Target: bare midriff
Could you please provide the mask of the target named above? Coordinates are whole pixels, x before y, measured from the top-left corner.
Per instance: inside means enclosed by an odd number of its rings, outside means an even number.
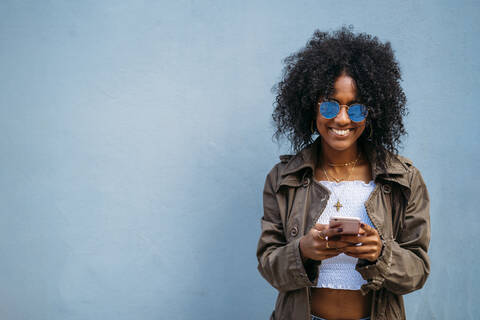
[[[347,320],[364,318],[370,316],[372,301],[372,293],[371,291],[365,296],[361,294],[360,290],[345,290],[325,288],[317,288],[311,287],[311,313],[316,316],[330,320]]]

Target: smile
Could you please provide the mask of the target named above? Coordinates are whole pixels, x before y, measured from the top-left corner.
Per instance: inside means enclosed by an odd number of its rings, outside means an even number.
[[[354,129],[348,129],[340,130],[342,129],[329,128],[329,132],[333,133],[336,136],[345,137],[349,135]]]

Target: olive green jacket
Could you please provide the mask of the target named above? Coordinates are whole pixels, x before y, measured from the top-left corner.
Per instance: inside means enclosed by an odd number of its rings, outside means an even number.
[[[430,262],[427,254],[430,238],[429,197],[425,184],[419,171],[407,158],[387,153],[387,168],[383,169],[375,162],[375,153],[369,145],[363,145],[363,149],[367,156],[372,168],[372,175],[376,185],[365,205],[367,213],[378,232],[383,243],[383,251],[375,263],[360,258],[355,268],[367,282],[360,288],[363,294],[373,291],[371,311],[371,319],[406,319],[402,295],[421,288],[424,284],[430,272]],[[331,193],[320,184],[312,183],[314,170],[320,150],[320,137],[315,142],[293,156],[281,156],[280,160],[267,175],[263,193],[264,214],[261,220],[261,233],[257,248],[258,270],[269,283],[279,291],[275,307],[270,319],[281,320],[310,320],[310,287],[316,285],[318,277],[318,267],[322,261],[308,260],[304,265],[300,256],[299,245],[300,238],[310,230],[324,210]]]

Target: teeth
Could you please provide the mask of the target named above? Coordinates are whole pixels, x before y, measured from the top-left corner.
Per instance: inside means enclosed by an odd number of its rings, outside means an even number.
[[[336,134],[338,135],[342,135],[343,136],[348,134],[350,130],[346,129],[348,130],[340,130],[332,128],[331,130]]]

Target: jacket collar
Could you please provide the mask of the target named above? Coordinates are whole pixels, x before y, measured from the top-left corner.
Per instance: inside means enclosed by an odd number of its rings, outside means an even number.
[[[281,172],[277,189],[278,190],[281,185],[286,185],[295,186],[301,184],[306,175],[313,175],[318,158],[321,152],[321,137],[318,137],[313,143],[303,149],[291,158]],[[385,168],[383,168],[377,163],[375,151],[371,145],[367,143],[362,143],[361,147],[365,152],[372,169],[372,176],[374,181],[381,179],[396,182],[409,188],[409,182],[406,174],[410,168],[395,155],[387,151],[386,162]],[[298,174],[302,171],[304,171],[302,175]]]

